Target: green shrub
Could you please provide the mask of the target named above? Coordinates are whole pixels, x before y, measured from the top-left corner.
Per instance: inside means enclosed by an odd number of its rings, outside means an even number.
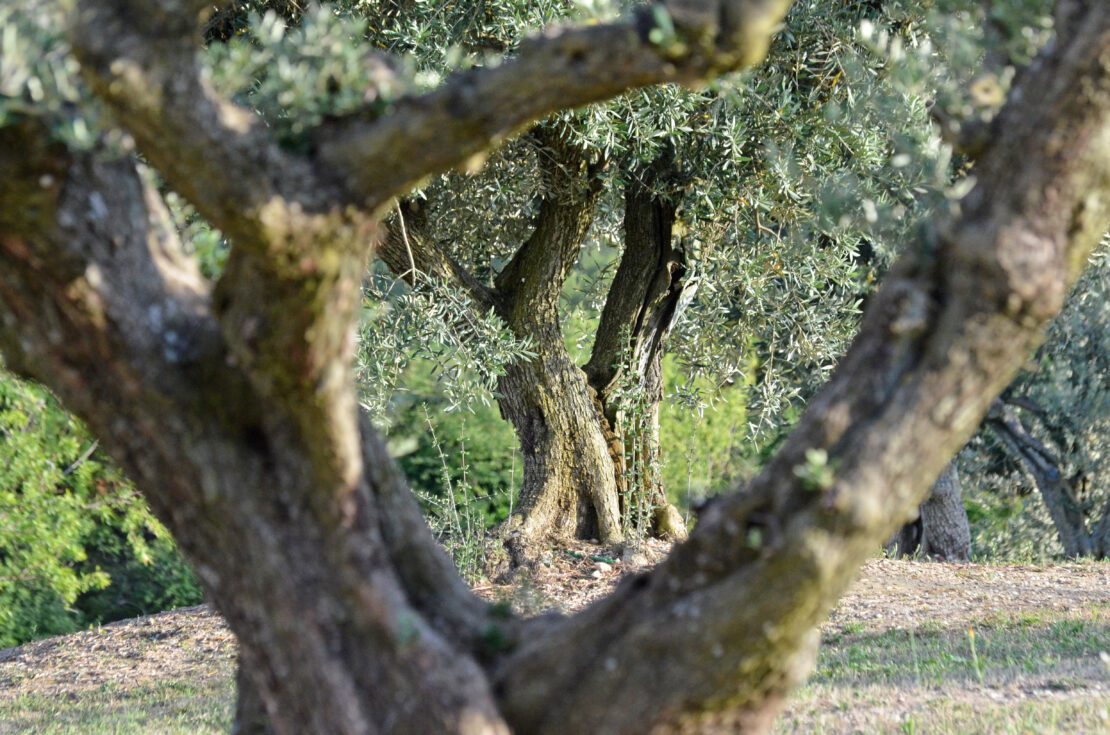
[[[510,510],[511,491],[519,490],[523,473],[517,440],[510,425],[501,418],[495,404],[473,400],[469,407],[455,408],[450,400],[438,392],[429,362],[418,361],[410,367],[407,383],[412,389],[399,396],[397,409],[389,430],[391,447],[412,486],[423,499],[426,511],[433,511],[428,501],[445,499],[452,493],[455,504],[474,514],[484,529],[507,519]]]
[[[144,539],[145,549],[140,556],[134,545],[118,528],[108,525],[97,526],[88,540],[88,558],[83,566],[101,569],[111,579],[108,586],[87,591],[77,599],[75,606],[86,623],[104,623],[199,603],[203,597],[198,581],[170,538],[161,531]]]
[[[673,356],[669,355],[664,358],[664,377],[667,395],[660,407],[660,440],[663,458],[663,483],[670,499],[684,507],[733,488],[737,483],[751,476],[758,467],[748,423],[747,401],[749,395],[748,384],[739,383],[718,391],[705,376],[680,384],[682,376]],[[712,404],[705,405],[700,396],[713,397]]]
[[[86,624],[200,600],[198,589],[164,528],[155,520],[136,491],[119,472],[96,451],[98,445],[82,424],[62,409],[50,392],[0,372],[0,647],[13,646],[33,638],[69,632]]]

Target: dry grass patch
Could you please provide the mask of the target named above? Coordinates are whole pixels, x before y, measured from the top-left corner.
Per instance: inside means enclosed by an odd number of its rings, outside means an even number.
[[[1100,654],[1110,651],[1110,564],[1072,564],[1043,567],[930,564],[877,559],[868,564],[823,631],[825,640],[816,677],[798,695],[777,728],[778,733],[1110,733],[1110,671]],[[203,606],[123,622],[69,636],[44,640],[0,652],[0,734],[73,735],[206,734],[228,732],[233,708],[234,639],[219,617]],[[667,549],[648,545],[643,554],[623,557],[593,544],[553,547],[531,579],[517,585],[481,586],[478,593],[525,610],[576,609],[605,593],[625,575],[659,559]],[[976,652],[972,655],[968,629],[975,630]]]

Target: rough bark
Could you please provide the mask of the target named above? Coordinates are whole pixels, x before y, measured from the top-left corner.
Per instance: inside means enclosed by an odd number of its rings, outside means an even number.
[[[941,561],[966,561],[970,559],[971,545],[970,529],[962,497],[962,489],[956,463],[951,462],[931,488],[928,498],[920,506],[917,518],[906,524],[887,545],[888,550],[895,552],[899,558],[917,555]]]
[[[524,643],[498,671],[502,709],[514,724],[530,732],[624,732],[763,731],[782,705],[786,692],[808,672],[815,628],[866,557],[913,513],[932,483],[1041,339],[1047,319],[1061,308],[1065,292],[1110,219],[1110,83],[1105,56],[1110,45],[1110,7],[1080,2],[1079,21],[1061,27],[1061,38],[1024,77],[996,124],[993,142],[976,165],[978,186],[962,203],[960,216],[926,230],[917,248],[895,268],[869,306],[858,339],[781,450],[745,492],[710,503],[691,537],[650,575],[627,581],[610,597]],[[646,661],[650,650],[651,675],[632,684],[626,672]],[[818,484],[808,470],[815,462],[829,469],[833,476]]]
[[[534,542],[551,537],[598,538],[609,544],[621,541],[617,476],[603,429],[603,416],[596,407],[584,376],[566,350],[557,308],[564,281],[575,261],[593,217],[598,181],[579,151],[555,150],[549,146],[543,158],[549,170],[549,197],[541,204],[536,229],[492,288],[483,285],[427,237],[421,218],[411,205],[403,205],[391,223],[379,251],[392,272],[413,285],[423,276],[441,279],[466,290],[477,310],[495,309],[516,336],[530,340],[536,357],[528,361],[509,365],[498,384],[497,400],[502,416],[512,424],[520,442],[523,460],[523,479],[517,511],[504,530],[514,567],[528,562]]]
[[[622,540],[615,469],[585,376],[567,352],[560,324],[559,302],[564,284],[592,224],[600,184],[597,173],[581,151],[575,150],[550,130],[540,136],[547,152],[542,157],[546,192],[534,231],[499,274],[495,282],[498,313],[516,336],[533,340],[535,359],[509,365],[499,383],[501,414],[512,423],[521,442],[524,471],[519,507],[508,527],[510,550],[519,562],[531,543],[550,535],[596,537],[608,544]]]
[[[428,227],[414,205],[401,205],[391,222],[378,253],[396,275],[413,285],[424,275],[450,282],[466,291],[477,309],[495,308],[516,335],[530,340],[537,352],[536,360],[509,366],[497,389],[501,414],[513,424],[522,446],[524,478],[519,509],[508,529],[513,559],[520,562],[530,542],[549,536],[571,536],[617,542],[623,536],[616,523],[626,528],[641,522],[641,531],[672,539],[686,538],[685,519],[667,500],[660,477],[659,406],[663,396],[662,363],[665,340],[689,287],[683,253],[671,236],[676,206],[653,191],[662,165],[635,176],[626,193],[625,246],[600,322],[590,362],[580,371],[565,349],[557,302],[592,221],[597,182],[583,152],[566,149],[553,129],[533,133],[544,150],[541,160],[547,169],[548,200],[542,203],[537,229],[491,287],[484,286],[426,235]],[[607,521],[599,524],[598,503]]]
[[[1063,0],[1057,40],[1019,82],[976,169],[978,183],[955,218],[930,229],[871,302],[855,344],[781,450],[747,489],[706,506],[695,532],[657,570],[627,580],[613,595],[575,616],[521,622],[475,599],[436,546],[379,436],[356,414],[348,348],[356,318],[346,300],[358,290],[371,216],[341,204],[310,210],[293,203],[337,189],[330,172],[311,174],[308,191],[272,199],[260,210],[206,200],[208,184],[250,205],[230,158],[163,135],[170,93],[194,94],[200,73],[190,59],[146,52],[176,40],[192,20],[168,0],[123,24],[127,2],[86,0],[73,37],[112,51],[83,57],[84,71],[157,167],[233,240],[233,263],[213,293],[181,249],[156,192],[144,183],[132,161],[60,149],[33,120],[0,131],[0,345],[9,368],[47,384],[87,422],[176,536],[211,597],[238,636],[251,680],[276,733],[482,733],[764,731],[812,664],[817,627],[866,557],[905,520],[1035,347],[1089,253],[1110,224],[1110,11],[1102,0]],[[729,51],[738,24],[764,29],[770,2],[705,3],[687,0],[670,7],[713,11],[697,58],[749,58]],[[258,131],[184,128],[181,137],[214,135],[233,149]],[[147,102],[128,106],[129,73],[157,83],[133,88]],[[458,160],[476,143],[455,122],[443,134],[461,136]],[[371,173],[394,159],[367,154],[356,162]],[[626,45],[605,49],[610,67],[619,67]],[[365,199],[384,202],[396,191],[384,184]],[[684,55],[667,74],[693,74]],[[167,162],[176,147],[188,166]],[[446,164],[433,155],[426,170]]]
[[[683,298],[694,289],[688,278],[685,256],[673,233],[678,193],[666,179],[670,163],[665,157],[649,168],[630,177],[625,193],[624,250],[605,302],[589,362],[584,369],[600,403],[615,456],[624,504],[636,502],[647,509],[656,535],[680,539],[686,538],[685,521],[666,498],[660,471],[659,407],[663,397],[662,361],[667,337],[677,317]],[[656,188],[671,188],[670,200]]]
[[[231,731],[232,735],[274,735],[262,700],[247,668],[248,665],[241,656],[237,663],[236,681],[237,697],[235,716]]]

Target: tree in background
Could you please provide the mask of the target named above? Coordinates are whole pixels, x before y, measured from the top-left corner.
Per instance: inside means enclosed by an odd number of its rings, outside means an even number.
[[[751,394],[747,440],[758,445],[786,429],[795,410],[823,381],[858,324],[858,303],[920,220],[953,192],[950,149],[939,142],[931,116],[953,129],[969,121],[973,132],[997,109],[1009,80],[1044,37],[1045,2],[1008,3],[1003,13],[949,3],[934,9],[890,1],[826,7],[802,3],[788,16],[782,41],[739,93],[729,84],[702,91],[650,90],[549,123],[487,162],[482,172],[445,176],[399,210],[381,253],[395,274],[456,306],[473,307],[472,321],[496,312],[513,334],[538,354],[508,359],[496,390],[503,414],[514,421],[524,452],[524,484],[515,533],[527,539],[560,532],[610,541],[644,530],[643,514],[653,515],[656,533],[684,535],[679,515],[666,503],[657,417],[663,392],[661,355],[671,348],[684,372],[676,391],[682,403],[702,409],[720,394],[696,381],[709,375],[719,388],[739,382]],[[418,53],[424,72],[437,74],[463,59],[479,66],[490,49],[515,48],[521,29],[571,11],[576,4],[525,5],[507,2],[477,9],[388,4],[387,22],[369,33],[376,47]],[[941,485],[915,525],[918,536],[930,525],[930,555],[967,559],[970,541],[958,482]],[[584,243],[615,251],[606,277],[570,285],[585,291],[568,298],[565,282]],[[593,311],[580,362],[566,348],[568,312],[583,305]],[[552,197],[564,209],[575,201],[581,217],[555,227],[543,217]],[[524,242],[540,275],[528,282],[515,272],[525,259]],[[610,509],[605,530],[597,527],[596,503]],[[440,312],[455,329],[466,321],[453,309]],[[872,33],[861,42],[855,35],[862,20]],[[469,348],[493,356],[500,351],[470,344]],[[969,157],[966,130],[959,166]],[[511,291],[529,282],[521,301]],[[946,53],[921,52],[940,43]]]
[[[416,289],[394,313],[422,339],[445,345],[451,361],[463,353],[494,391],[523,444],[524,478],[510,545],[519,561],[528,542],[554,534],[596,537],[611,543],[652,526],[658,535],[685,535],[682,518],[665,499],[658,420],[663,391],[661,360],[670,332],[685,375],[677,391],[683,403],[702,409],[719,395],[697,379],[708,376],[720,387],[740,382],[750,393],[751,440],[758,444],[785,430],[798,405],[820,385],[857,326],[858,303],[920,220],[951,192],[950,149],[940,144],[931,116],[951,125],[992,115],[1014,70],[1041,40],[1045,3],[1019,3],[1002,14],[949,20],[943,11],[967,9],[954,2],[933,10],[890,1],[828,8],[801,3],[788,18],[783,41],[741,94],[727,83],[706,91],[649,90],[549,122],[468,173],[444,176],[398,208],[380,253],[393,272]],[[492,52],[515,48],[524,29],[583,10],[578,3],[521,4],[509,1],[478,6],[399,3],[342,5],[373,50],[409,53],[420,73],[437,78],[451,68],[481,66]],[[297,66],[322,53],[310,39],[335,18],[311,13],[306,27],[302,8],[279,1],[235,6],[215,23],[211,38],[265,46],[268,68],[259,61],[239,78],[263,81],[236,90],[280,131],[291,129],[287,108]],[[958,483],[947,483],[909,532],[950,519],[957,525],[933,531],[935,555],[964,559],[969,548]],[[378,406],[400,374],[397,331],[386,327],[365,341]],[[573,283],[585,292],[567,299],[566,284],[584,243],[611,244],[612,265],[603,277]],[[566,346],[568,312],[583,305],[592,311],[580,362]],[[292,32],[276,33],[273,11],[295,25]],[[345,72],[341,62],[325,75],[339,89]],[[517,272],[526,260],[538,270],[527,280]],[[266,8],[272,15],[248,22],[249,11]],[[862,19],[872,31],[862,42],[855,34]],[[966,92],[967,68],[980,75]],[[356,19],[367,14],[378,19],[367,28]],[[438,318],[446,322],[439,332],[427,327]],[[931,49],[938,39],[948,50],[942,55]],[[679,234],[661,239],[660,226]],[[977,64],[987,52],[992,66]]]
[[[1104,246],[1078,284],[1061,315],[1054,320],[1031,368],[1023,373],[992,407],[969,463],[975,467],[975,474],[994,497],[982,498],[987,507],[974,506],[978,515],[994,513],[1007,528],[987,532],[989,543],[1001,543],[1019,553],[1057,553],[1069,558],[1083,557],[1106,558],[1110,553],[1110,499],[1107,495],[1107,442],[1110,429],[1110,391],[1106,377],[1110,372],[1110,271]],[[1036,490],[1041,499],[1047,522],[1039,528],[1036,508],[1027,508],[1021,498]],[[1016,506],[1022,515],[1016,518],[1010,506]],[[985,525],[991,526],[990,516],[983,518]]]
[[[865,558],[907,518],[1031,353],[1110,221],[1110,7],[1094,0],[1064,0],[1057,6],[1055,40],[1022,77],[992,126],[963,197],[927,223],[870,301],[857,339],[775,456],[746,488],[706,505],[692,534],[664,563],[577,615],[521,620],[474,597],[436,545],[376,431],[359,415],[353,373],[356,329],[367,257],[382,215],[424,177],[464,163],[540,117],[651,84],[696,81],[758,63],[789,3],[768,0],[680,1],[638,9],[622,19],[545,33],[498,66],[471,71],[384,103],[366,86],[327,98],[347,102],[286,138],[212,88],[200,49],[199,2],[139,5],[123,0],[84,0],[68,18],[66,39],[48,5],[32,16],[6,8],[5,76],[16,94],[5,93],[0,144],[0,342],[9,368],[47,383],[82,416],[169,526],[240,641],[240,726],[246,731],[369,733],[388,723],[393,732],[623,732],[727,729],[764,732],[813,662],[818,626]],[[202,277],[154,184],[130,153],[132,142],[149,165],[232,243],[216,283]],[[316,78],[302,69],[306,95]]]
[[[398,206],[379,253],[394,273],[427,296],[408,303],[470,337],[472,344],[451,333],[436,336],[460,349],[497,354],[479,343],[489,330],[469,328],[493,314],[531,354],[508,358],[495,386],[501,412],[515,426],[523,451],[523,486],[512,531],[515,549],[552,534],[599,538],[608,544],[651,527],[658,535],[683,537],[684,523],[663,492],[658,414],[663,395],[662,358],[672,334],[687,376],[683,398],[702,407],[714,398],[687,389],[707,374],[719,385],[752,384],[746,372],[759,372],[750,416],[762,435],[781,429],[788,409],[820,384],[856,327],[859,300],[896,248],[949,183],[950,172],[926,110],[925,81],[906,92],[884,70],[887,59],[854,39],[861,19],[899,28],[917,44],[925,37],[924,14],[895,7],[887,12],[862,3],[830,9],[802,3],[787,20],[788,32],[767,63],[740,90],[732,83],[706,90],[654,89],[545,122],[470,173],[444,176]],[[420,73],[438,76],[454,66],[482,66],[491,52],[516,48],[524,30],[583,10],[580,4],[499,2],[484,5],[358,4],[351,9],[376,19],[366,31],[373,48],[415,55]],[[587,243],[605,248],[612,263],[600,279],[574,284],[586,291],[568,298],[566,283]],[[576,361],[566,346],[568,311],[581,304],[594,311],[585,339],[586,356]],[[280,123],[281,109],[256,86],[245,97]],[[240,22],[233,27],[266,43],[265,20],[252,31]],[[300,24],[298,10],[279,4],[270,6]],[[783,299],[793,300],[797,309],[781,310]],[[893,168],[888,142],[897,140]]]

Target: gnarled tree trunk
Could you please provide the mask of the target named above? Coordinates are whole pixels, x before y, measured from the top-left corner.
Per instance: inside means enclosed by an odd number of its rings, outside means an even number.
[[[559,303],[564,285],[592,223],[600,185],[597,171],[584,152],[563,140],[556,131],[541,129],[537,136],[546,149],[541,157],[545,192],[533,234],[497,276],[494,295],[498,313],[516,336],[531,339],[537,356],[528,362],[508,366],[499,384],[501,414],[512,423],[521,442],[524,474],[519,507],[508,525],[509,549],[515,561],[522,562],[531,543],[553,535],[595,537],[606,543],[618,543],[622,537],[615,470],[597,412],[582,370],[572,361],[566,349],[560,324]]]
[[[1104,509],[1102,517],[1093,530],[1089,530],[1089,521],[1056,454],[1030,433],[1016,410],[1017,406],[999,398],[992,406],[987,422],[1008,452],[1017,460],[1032,479],[1039,492],[1052,519],[1065,556],[1069,558],[1091,557],[1101,559],[1110,555],[1110,506]]]
[[[689,281],[684,250],[676,243],[674,232],[677,193],[665,177],[672,173],[668,156],[663,157],[647,170],[633,172],[625,189],[624,250],[605,302],[589,362],[584,369],[596,393],[615,452],[625,516],[638,516],[641,523],[648,519],[656,536],[678,539],[686,538],[685,520],[668,500],[662,483],[659,412],[664,390],[662,362],[667,337],[680,313],[681,306],[696,287]]]
[[[505,530],[513,562],[524,562],[530,546],[549,537],[595,538],[608,545],[622,541],[628,529],[669,538],[685,538],[685,521],[665,496],[660,471],[659,406],[663,396],[662,359],[666,339],[687,284],[683,252],[675,247],[672,234],[675,207],[643,183],[647,174],[635,176],[626,191],[625,248],[607,299],[589,363],[581,369],[566,350],[558,306],[563,288],[593,222],[599,183],[597,168],[585,151],[574,149],[550,126],[533,130],[547,187],[534,231],[490,287],[481,284],[426,236],[423,219],[406,206],[384,240],[380,255],[395,273],[412,283],[417,271],[447,280],[467,290],[477,309],[494,309],[516,336],[531,341],[536,357],[509,366],[499,382],[497,400],[503,417],[512,423],[522,448],[524,475],[518,508]]]
[[[653,42],[650,9],[630,20],[547,34],[498,67],[473,72],[381,117],[376,109],[327,123],[310,156],[282,149],[250,113],[215,95],[198,65],[195,16],[208,2],[163,2],[146,14],[127,0],[83,0],[72,25],[72,39],[88,83],[170,184],[233,240],[230,263],[213,290],[186,254],[156,190],[139,175],[136,161],[51,142],[50,126],[38,119],[5,120],[0,137],[0,343],[8,368],[47,384],[86,421],[172,531],[240,643],[244,668],[276,734],[419,734],[765,732],[813,663],[818,626],[875,546],[902,524],[1035,347],[1090,252],[1110,223],[1110,8],[1101,0],[1060,0],[1056,40],[1019,81],[976,168],[978,186],[891,273],[867,310],[858,339],[776,456],[743,492],[717,498],[704,509],[695,532],[664,563],[574,616],[521,620],[474,597],[438,548],[378,434],[358,414],[351,367],[358,300],[369,238],[381,206],[428,174],[462,162],[508,132],[561,106],[581,104],[649,83],[694,80],[756,62],[789,3],[760,0],[685,1],[669,4],[680,45]],[[805,471],[817,456],[827,470],[818,484]]]

